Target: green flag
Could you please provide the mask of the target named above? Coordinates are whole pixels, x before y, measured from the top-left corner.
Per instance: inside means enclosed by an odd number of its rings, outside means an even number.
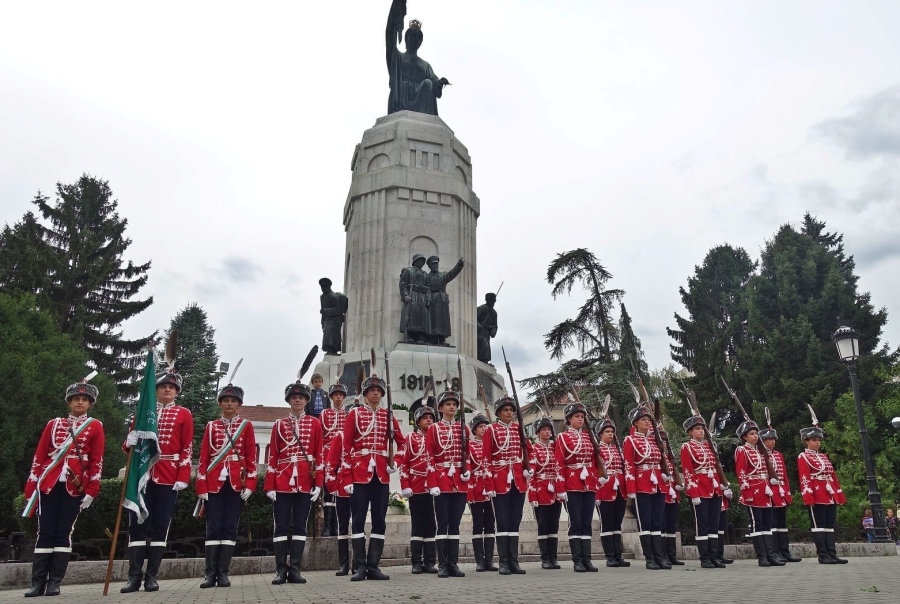
[[[150,470],[160,457],[157,436],[157,412],[155,366],[155,352],[148,348],[147,360],[138,403],[135,413],[133,430],[137,433],[138,440],[133,452],[128,470],[124,507],[136,513],[139,524],[143,523],[149,514],[145,500],[146,486],[150,478]]]

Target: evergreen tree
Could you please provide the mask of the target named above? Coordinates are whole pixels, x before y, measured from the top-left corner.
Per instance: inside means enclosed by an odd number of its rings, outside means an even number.
[[[34,451],[44,427],[51,418],[68,415],[68,408],[63,399],[67,386],[85,377],[92,370],[86,365],[87,355],[69,336],[61,333],[48,313],[37,309],[34,297],[27,295],[14,297],[0,293],[0,378],[0,400],[7,403],[0,418],[0,492],[0,534],[18,529],[12,506],[13,499],[24,490],[24,483],[29,474]],[[102,373],[90,382],[99,388],[101,395],[89,413],[103,422],[106,435],[106,447],[104,463],[104,476],[113,477],[124,464],[121,444],[125,434],[124,426],[125,410],[117,401],[114,382]],[[110,498],[118,495],[106,493]]]
[[[858,361],[861,392],[865,400],[871,400],[877,383],[875,369],[889,363],[887,350],[879,344],[881,331],[887,320],[886,309],[873,309],[869,293],[858,293],[853,258],[844,256],[840,236],[824,233],[824,224],[806,215],[803,229],[798,231],[789,225],[782,226],[763,251],[759,273],[751,278],[746,288],[747,318],[747,342],[738,350],[734,371],[740,378],[733,386],[748,396],[740,396],[747,407],[753,401],[753,410],[747,409],[758,422],[763,418],[763,406],[769,406],[776,427],[784,437],[780,445],[791,468],[802,445],[796,436],[800,428],[810,423],[806,403],[812,404],[821,420],[832,420],[836,413],[836,400],[850,388],[848,371],[838,357],[831,336],[839,318],[859,331],[862,356]]]
[[[688,278],[687,288],[678,288],[682,302],[687,311],[686,317],[675,314],[677,329],[667,328],[667,333],[676,343],[670,346],[672,359],[694,375],[686,381],[697,394],[701,412],[707,417],[716,410],[720,418],[726,419],[734,414],[733,404],[724,389],[719,377],[730,376],[739,351],[746,340],[747,309],[743,299],[744,291],[756,265],[744,250],[726,244],[713,247],[707,254],[702,265],[695,267],[694,275]],[[737,388],[738,384],[731,383],[732,388]]]
[[[136,265],[122,258],[132,241],[123,235],[128,223],[116,213],[117,205],[106,182],[84,174],[75,184],[58,183],[55,203],[39,192],[33,201],[47,225],[41,224],[30,213],[12,229],[4,229],[0,257],[0,288],[7,292],[30,293],[36,296],[39,306],[50,313],[62,331],[70,335],[87,350],[92,362],[100,372],[110,375],[123,390],[128,390],[137,379],[141,350],[149,338],[125,340],[120,327],[123,322],[143,311],[152,304],[152,297],[142,300],[133,299],[145,284],[150,263]],[[36,275],[35,266],[39,267],[41,275]]]
[[[194,417],[196,438],[201,438],[204,425],[219,415],[216,392],[218,357],[214,338],[215,330],[209,325],[206,311],[195,303],[191,303],[179,312],[171,321],[170,326],[166,333],[166,341],[174,329],[178,334],[178,343],[176,369],[184,378],[183,390],[178,398],[179,404],[189,409]]]

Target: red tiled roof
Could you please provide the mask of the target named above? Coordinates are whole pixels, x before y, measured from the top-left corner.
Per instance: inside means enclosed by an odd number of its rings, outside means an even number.
[[[286,405],[278,407],[272,407],[260,405],[252,406],[243,405],[239,412],[240,416],[251,421],[272,422],[283,417],[286,417],[290,408]]]

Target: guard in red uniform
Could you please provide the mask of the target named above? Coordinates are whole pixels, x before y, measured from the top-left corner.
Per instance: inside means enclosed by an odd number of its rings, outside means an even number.
[[[349,472],[350,466],[349,461],[343,458],[343,433],[339,432],[333,438],[328,449],[328,456],[325,460],[325,486],[334,495],[336,502],[335,506],[337,521],[338,553],[339,567],[334,576],[345,576],[349,574],[350,562],[349,548],[350,538],[349,530],[350,518],[350,497],[344,487],[352,485],[352,477]],[[359,403],[354,401],[343,406],[345,415]]]
[[[598,487],[596,499],[596,505],[600,519],[600,537],[606,560],[607,567],[629,567],[631,563],[623,559],[624,549],[622,543],[622,523],[626,509],[627,497],[625,490],[624,469],[622,452],[616,441],[616,425],[606,416],[605,418],[596,422],[595,429],[598,436],[599,451],[605,465],[608,480]]]
[[[695,520],[695,531],[697,547],[702,568],[725,568],[725,564],[718,561],[718,521],[721,508],[721,500],[719,496],[719,483],[716,476],[717,469],[715,453],[706,438],[706,423],[700,415],[694,415],[683,422],[683,428],[690,439],[682,445],[680,457],[687,496],[691,499]]]
[[[664,524],[666,481],[661,465],[662,454],[651,431],[652,421],[652,410],[642,403],[628,413],[632,427],[631,434],[625,438],[623,449],[626,489],[627,496],[634,500],[640,540],[646,568],[650,570],[671,569],[663,543],[662,532]]]
[[[483,456],[490,472],[490,478],[488,482],[493,500],[497,531],[496,538],[501,575],[526,574],[518,562],[519,527],[521,522],[528,480],[533,476],[533,470],[525,470],[523,466],[522,443],[519,432],[520,426],[514,419],[517,406],[515,399],[506,396],[496,401],[494,408],[497,421],[486,429],[483,444]]]
[[[760,432],[760,437],[769,454],[779,480],[779,484],[773,487],[773,536],[775,548],[786,562],[799,562],[803,560],[792,555],[790,551],[786,516],[787,506],[791,504],[792,498],[791,490],[782,453],[774,448],[778,439],[777,431],[772,428],[769,412],[766,407],[767,428]]]
[[[330,406],[322,410],[318,417],[323,429],[323,459],[328,460],[332,442],[336,435],[343,432],[347,412],[343,408],[343,404],[348,392],[347,387],[338,381],[329,388],[328,395]],[[323,537],[339,536],[338,522],[336,510],[338,494],[329,489],[326,481],[323,502]]]
[[[493,489],[491,476],[488,465],[484,458],[483,437],[490,420],[482,414],[476,414],[468,421],[473,438],[469,448],[472,477],[469,482],[467,497],[472,518],[472,541],[473,551],[476,562],[476,572],[495,572],[500,569],[492,563],[495,547],[495,520],[492,502],[488,493]]]
[[[532,447],[532,465],[535,474],[529,482],[528,491],[528,499],[533,507],[538,529],[538,543],[540,551],[542,569],[560,569],[557,559],[558,553],[558,533],[562,502],[557,495],[556,483],[561,479],[553,440],[554,432],[552,419],[545,416],[532,423],[532,431],[538,437]]]
[[[566,502],[569,515],[569,523],[568,535],[575,572],[597,572],[598,568],[591,564],[592,522],[596,493],[601,481],[605,484],[607,479],[600,480],[591,438],[585,426],[587,412],[583,403],[577,402],[565,406],[564,413],[568,429],[557,436],[555,443],[555,452],[559,473],[556,488],[557,497]]]
[[[66,389],[65,399],[69,407],[68,417],[51,419],[46,425],[36,448],[29,477],[25,485],[26,508],[23,517],[38,513],[38,532],[32,564],[32,585],[25,597],[60,595],[61,582],[65,576],[72,550],[71,535],[80,511],[88,508],[99,494],[105,439],[102,422],[87,415],[99,394],[98,389],[86,382],[92,375],[81,382],[71,385]]]
[[[324,481],[322,430],[320,421],[306,413],[306,406],[310,398],[309,386],[299,383],[291,383],[285,389],[285,400],[291,407],[290,415],[274,422],[270,438],[268,468],[265,478],[265,492],[273,502],[273,516],[274,524],[273,541],[276,563],[276,575],[271,584],[278,585],[286,583],[306,583],[300,572],[307,536],[307,525],[311,504],[320,496]]]
[[[373,374],[362,385],[365,404],[352,410],[346,420],[343,439],[344,455],[351,467],[347,470],[351,475],[353,483],[344,488],[350,495],[351,514],[352,520],[351,534],[356,570],[351,581],[390,579],[378,567],[383,552],[386,526],[385,517],[387,512],[390,475],[397,470],[393,460],[388,460],[388,443],[391,433],[399,450],[406,444],[395,416],[390,431],[388,425],[389,414],[387,409],[380,406],[381,400],[386,393],[386,383]],[[365,522],[368,512],[371,517],[371,529],[369,547],[366,553]]]
[[[129,510],[129,542],[128,547],[129,567],[127,583],[120,590],[121,594],[139,591],[143,574],[145,591],[157,591],[159,587],[157,578],[160,564],[166,547],[168,532],[175,509],[178,493],[186,488],[190,481],[194,432],[193,418],[190,411],[176,403],[176,398],[181,391],[183,383],[182,377],[172,369],[158,377],[156,384],[157,406],[157,438],[160,457],[150,470],[150,480],[146,486],[145,500],[150,516],[143,522],[138,522],[137,514]],[[125,451],[137,444],[138,436],[132,429],[123,445]],[[142,574],[142,567],[146,556],[146,573]]]
[[[207,424],[203,436],[195,486],[198,497],[205,501],[207,530],[205,546],[206,569],[201,588],[220,587],[230,587],[229,568],[236,544],[241,510],[257,485],[256,443],[254,430],[251,422],[240,417],[238,412],[243,403],[244,390],[229,383],[218,392],[218,403],[222,413],[222,417]]]
[[[834,527],[836,520],[836,507],[846,502],[846,497],[843,492],[833,466],[826,454],[819,452],[824,435],[814,415],[812,427],[801,429],[800,436],[807,448],[798,455],[798,471],[800,479],[801,494],[805,505],[809,508],[814,541],[816,545],[819,564],[846,564],[848,560],[837,557]]]
[[[437,523],[436,544],[438,559],[438,578],[466,576],[458,567],[460,528],[461,518],[466,506],[466,498],[471,472],[468,467],[463,472],[462,463],[464,456],[468,465],[468,427],[453,419],[459,406],[459,394],[449,389],[441,394],[438,400],[438,410],[442,419],[429,427],[426,437],[426,451],[429,458],[429,470],[426,483],[433,498]]]
[[[433,408],[423,401],[423,405],[416,410],[414,420],[417,430],[406,437],[406,445],[398,454],[396,460],[399,468],[402,494],[409,502],[411,525],[410,549],[412,568],[412,574],[435,574],[439,571],[435,566],[437,556],[435,542],[437,527],[435,517],[434,498],[430,493],[426,482],[430,469],[430,461],[426,446],[426,435],[437,417]]]
[[[766,458],[757,446],[759,440],[758,427],[752,420],[746,420],[737,428],[737,434],[744,443],[735,450],[735,467],[740,490],[740,500],[751,512],[751,537],[757,557],[759,566],[767,567],[774,566],[784,566],[785,562],[777,555],[772,536],[772,486],[777,485],[777,479],[769,479],[767,471]]]

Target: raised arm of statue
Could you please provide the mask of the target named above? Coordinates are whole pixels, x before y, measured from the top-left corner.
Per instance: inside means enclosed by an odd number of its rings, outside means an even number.
[[[456,265],[449,271],[443,274],[444,284],[448,283],[454,279],[459,275],[462,270],[464,266],[464,262],[463,258],[460,258]]]
[[[386,29],[386,52],[387,66],[389,71],[391,70],[393,58],[397,50],[397,44],[401,43],[404,29],[404,19],[407,13],[406,0],[393,0],[391,8],[388,17]]]

